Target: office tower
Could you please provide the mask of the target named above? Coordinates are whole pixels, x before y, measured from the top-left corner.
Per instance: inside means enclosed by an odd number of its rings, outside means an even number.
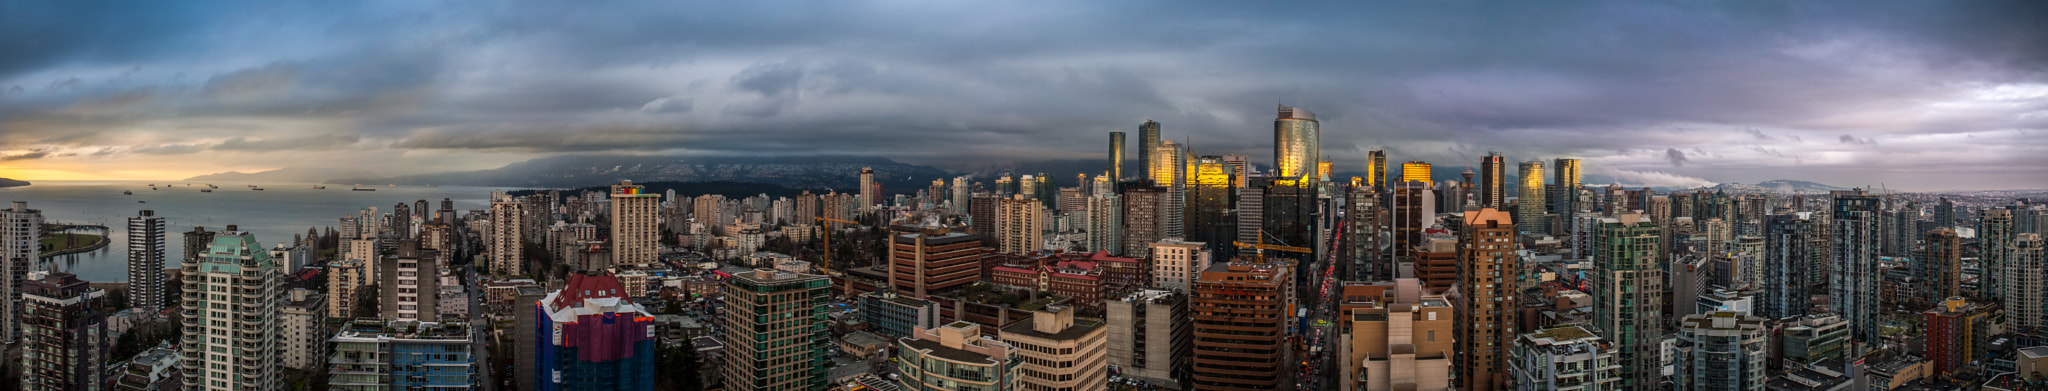
[[[1367,157],[1366,176],[1363,185],[1370,187],[1376,192],[1385,194],[1389,185],[1388,169],[1387,165],[1385,151],[1376,149],[1368,152]]]
[[[719,321],[725,330],[753,330],[747,333],[729,332],[724,334],[725,360],[722,371],[727,387],[734,390],[821,390],[828,386],[827,370],[816,363],[826,361],[825,348],[830,345],[829,332],[824,324],[831,283],[825,276],[758,269],[737,274],[725,282],[725,308]]]
[[[1468,389],[1498,390],[1506,388],[1507,380],[1503,374],[1506,369],[1506,351],[1516,336],[1520,276],[1519,260],[1516,249],[1516,226],[1509,214],[1490,207],[1467,213],[1459,231],[1458,246],[1457,278],[1464,294],[1456,307],[1458,317],[1456,343],[1461,354],[1457,362],[1459,377]]]
[[[1435,223],[1434,202],[1429,182],[1403,181],[1394,184],[1393,189],[1390,224],[1392,228],[1392,234],[1394,261],[1398,263],[1407,260],[1412,260],[1415,246],[1422,244],[1423,231]]]
[[[1976,234],[1980,249],[1979,264],[1980,275],[1977,292],[1973,292],[1979,300],[1989,301],[1996,300],[2002,303],[2014,303],[2006,300],[2014,291],[2007,285],[2012,275],[2023,272],[2012,267],[2010,259],[2015,232],[2013,212],[2008,209],[1989,209],[1979,212],[1979,224]]]
[[[1830,192],[1833,200],[1829,215],[1832,220],[1828,226],[1830,232],[1827,253],[1829,257],[1829,303],[1834,312],[1842,315],[1849,322],[1853,339],[1861,343],[1873,343],[1880,340],[1878,285],[1882,277],[1877,269],[1876,244],[1877,225],[1875,220],[1880,198],[1858,190]]]
[[[1678,390],[1762,390],[1768,380],[1767,362],[1770,331],[1764,325],[1764,318],[1728,311],[1720,311],[1711,313],[1686,316],[1679,323],[1676,353],[1677,370],[1674,379]]]
[[[1154,164],[1153,158],[1155,149],[1162,143],[1160,123],[1147,119],[1140,127],[1140,144],[1138,148],[1138,162],[1144,171],[1138,179],[1160,180],[1153,176],[1152,168]]]
[[[1278,115],[1274,122],[1274,167],[1276,180],[1314,183],[1319,178],[1317,163],[1321,160],[1319,154],[1319,124],[1314,114],[1307,110],[1282,105],[1278,107]]]
[[[1023,390],[1105,390],[1107,385],[1107,350],[1108,329],[1102,319],[1076,318],[1074,309],[1064,305],[1051,305],[1033,313],[1030,319],[1013,322],[999,329],[1000,340],[1017,349],[1013,354],[1023,363],[1019,367],[1018,387]]]
[[[327,362],[325,345],[327,326],[327,316],[326,296],[315,290],[295,288],[290,290],[281,308],[278,320],[281,327],[280,343],[282,347],[281,361],[285,367],[309,371],[315,370],[318,366]]]
[[[270,390],[282,388],[279,360],[282,344],[279,320],[283,272],[253,234],[239,231],[231,224],[226,231],[219,232],[200,257],[182,262],[184,292],[191,292],[182,301],[184,332],[180,343],[186,391]]]
[[[1504,179],[1505,164],[1504,157],[1495,152],[1491,152],[1482,158],[1479,182],[1478,206],[1482,208],[1504,209],[1505,196]]]
[[[129,217],[127,230],[128,253],[129,300],[132,306],[146,312],[153,313],[163,308],[165,303],[164,291],[165,231],[165,218],[154,216],[153,210],[141,210],[137,217]]]
[[[1593,292],[1587,292],[1596,298],[1593,319],[1603,338],[1616,343],[1618,363],[1623,369],[1621,389],[1641,389],[1655,387],[1660,380],[1661,307],[1662,302],[1663,264],[1656,259],[1659,227],[1641,214],[1622,213],[1600,219],[1595,230]]]
[[[1019,254],[1038,250],[1043,246],[1042,233],[1046,225],[1044,219],[1045,212],[1039,202],[1018,195],[1011,199],[1007,199],[999,201],[995,224],[998,243],[998,251],[1002,253]]]
[[[1177,389],[1189,380],[1193,341],[1191,317],[1187,293],[1153,289],[1144,289],[1129,293],[1121,298],[1107,302],[1108,338],[1107,364],[1122,368],[1123,376],[1147,381],[1169,389]]]
[[[1439,182],[1433,186],[1436,195],[1435,206],[1435,212],[1440,214],[1464,211],[1468,195],[1466,191],[1471,188],[1470,183],[1462,183],[1458,181],[1447,180]],[[1473,207],[1479,207],[1475,203]]]
[[[1165,238],[1163,224],[1164,210],[1168,190],[1162,186],[1147,184],[1125,186],[1122,196],[1123,214],[1122,243],[1124,247],[1123,255],[1136,257],[1148,253],[1150,244]]]
[[[1249,187],[1236,190],[1236,196],[1237,232],[1236,241],[1251,243],[1257,243],[1261,241],[1262,233],[1264,226],[1264,195],[1266,186],[1258,183],[1263,182],[1271,182],[1260,177],[1260,180],[1252,181],[1253,185]]]
[[[2006,308],[2011,324],[2017,329],[2038,329],[2048,325],[2048,296],[2043,290],[2048,287],[2044,280],[2048,280],[2048,258],[2044,258],[2044,242],[2041,234],[2033,233],[2016,234],[2008,266],[2011,271],[2007,292],[2003,303],[2009,303]]]
[[[1402,175],[1395,183],[1414,181],[1414,182],[1433,183],[1430,164],[1425,162],[1417,161],[1410,161],[1402,165],[1401,171]]]
[[[1213,264],[1201,272],[1191,291],[1194,334],[1198,335],[1193,348],[1193,390],[1283,389],[1291,385],[1291,374],[1295,366],[1285,335],[1291,314],[1285,313],[1293,299],[1293,265],[1290,261],[1281,260],[1267,263],[1240,261]]]
[[[1220,157],[1222,162],[1228,165],[1232,180],[1230,187],[1234,189],[1245,188],[1249,186],[1249,179],[1251,164],[1249,161],[1249,156],[1240,154],[1227,154]]]
[[[490,222],[491,232],[488,233],[489,273],[503,276],[524,274],[523,246],[521,222],[525,215],[522,211],[523,205],[507,197],[500,196],[491,203]]]
[[[1551,168],[1554,179],[1549,187],[1551,193],[1546,197],[1549,213],[1559,216],[1568,216],[1577,211],[1573,208],[1580,185],[1580,160],[1571,158],[1558,158],[1554,160]]]
[[[1020,178],[1019,183],[1019,190],[1015,195],[1021,196],[1027,199],[1038,199],[1039,189],[1036,187],[1039,182],[1037,177],[1033,175],[1027,174]]]
[[[1518,179],[1521,184],[1517,199],[1517,219],[1520,232],[1529,233],[1542,233],[1547,232],[1547,222],[1544,217],[1546,204],[1543,161],[1527,161],[1520,164],[1520,175]]]
[[[328,382],[333,389],[354,390],[366,389],[381,390],[386,389],[431,390],[476,388],[479,383],[476,360],[471,351],[476,334],[463,322],[424,322],[416,320],[386,320],[367,319],[348,322],[339,332],[325,340],[335,354],[325,361],[332,368]]]
[[[969,390],[1002,391],[1020,390],[1017,383],[1021,374],[1019,369],[1023,361],[1017,356],[1021,351],[992,337],[981,335],[980,326],[964,322],[955,322],[942,326],[918,327],[910,336],[894,339],[900,360],[897,387],[906,390]]]
[[[1276,179],[1266,186],[1260,200],[1264,219],[1260,222],[1263,235],[1251,243],[1273,244],[1321,249],[1318,239],[1322,221],[1319,214],[1323,205],[1318,187],[1287,183],[1285,179]],[[1305,260],[1313,259],[1311,254],[1284,252],[1269,252],[1267,256]]]
[[[380,257],[378,281],[379,309],[382,319],[434,321],[439,320],[437,295],[439,290],[437,278],[440,274],[438,268],[432,263],[433,255],[420,250],[417,241],[401,240],[395,253]]]
[[[659,245],[660,230],[658,219],[660,194],[643,194],[643,187],[632,184],[630,179],[612,186],[609,198],[612,202],[611,215],[611,243],[612,265],[644,266],[658,262],[657,252]]]
[[[1386,219],[1381,196],[1371,187],[1359,186],[1347,189],[1344,200],[1344,216],[1340,259],[1348,259],[1351,263],[1348,268],[1347,280],[1374,281],[1391,281],[1394,277],[1394,263],[1384,254],[1380,228]]]
[[[1917,293],[1910,302],[1912,307],[1928,307],[1936,305],[1952,297],[1962,296],[1961,282],[1962,264],[1961,260],[1962,248],[1958,235],[1951,228],[1938,228],[1928,233],[1923,251],[1914,260],[1913,273],[1920,283],[1916,288]]]
[[[872,167],[863,167],[859,174],[858,212],[864,213],[876,206],[880,201],[878,193],[874,191],[874,173]]]
[[[1451,301],[1444,296],[1423,294],[1418,285],[1396,283],[1395,291],[1357,307],[1353,307],[1338,316],[1348,319],[1349,326],[1339,328],[1344,334],[1340,346],[1345,352],[1341,375],[1331,376],[1344,385],[1344,390],[1451,390],[1450,379],[1454,377],[1453,356],[1460,356],[1454,348],[1455,309]]]
[[[535,330],[541,331],[541,339],[534,341],[537,390],[594,390],[647,389],[653,384],[655,345],[653,316],[640,305],[633,303],[616,276],[572,274],[562,289],[550,293],[533,304]],[[750,313],[755,310],[754,304],[730,301],[736,297],[747,297],[759,292],[751,289],[732,289],[728,280],[725,322],[731,322],[734,313]],[[727,334],[728,354],[745,349],[759,349],[754,341],[741,342],[735,339],[774,334],[733,332]],[[750,324],[727,330],[757,330]],[[799,319],[782,323],[808,323]],[[806,358],[801,360],[808,365],[812,361]],[[728,365],[729,370],[742,364]]]
[[[1212,254],[1203,243],[1182,241],[1170,238],[1148,244],[1152,268],[1152,282],[1151,287],[1182,292],[1188,292],[1194,281],[1212,263]]]
[[[89,283],[69,273],[38,271],[29,273],[23,287],[22,332],[20,386],[22,390],[99,390],[104,388],[107,363],[113,360],[113,334],[107,329],[107,317],[113,310],[104,290],[90,288]]]
[[[1807,289],[1816,279],[1806,273],[1810,265],[1822,261],[1812,257],[1814,239],[1821,237],[1819,229],[1808,213],[1788,213],[1769,216],[1766,226],[1764,252],[1761,257],[1763,274],[1762,285],[1771,288],[1764,290],[1758,298],[1757,314],[1772,319],[1786,319],[1807,315],[1810,299]]]
[[[1940,197],[1937,205],[1933,213],[1934,223],[1934,227],[1954,227],[1956,223],[1955,218],[1955,207],[1953,202],[1945,197]]]
[[[1573,389],[1584,390],[1620,390],[1621,367],[1615,364],[1615,347],[1580,326],[1564,325],[1541,330],[1520,336],[1513,347],[1515,360],[1510,360],[1510,374],[1520,391],[1557,390]]]
[[[0,277],[0,294],[5,296],[0,302],[0,343],[13,343],[19,334],[21,306],[21,292],[27,272],[40,256],[40,240],[43,218],[39,210],[28,209],[24,201],[14,201],[10,209],[0,210],[0,273],[4,273],[4,277]]]
[[[1125,132],[1110,132],[1108,163],[1108,170],[1107,174],[1114,180],[1120,180],[1124,177],[1125,151]]]
[[[1153,166],[1149,167],[1154,184],[1165,188],[1166,192],[1161,209],[1161,234],[1165,237],[1185,237],[1185,211],[1187,168],[1184,146],[1169,140],[1163,142],[1152,151]]]
[[[940,229],[928,229],[920,232],[898,234],[893,237],[889,260],[889,286],[901,294],[916,298],[923,299],[934,293],[947,292],[979,280],[982,272],[979,261],[982,255],[983,238],[977,235]]]
[[[1210,251],[1226,256],[1235,252],[1229,242],[1236,238],[1236,217],[1230,211],[1235,206],[1232,168],[1218,156],[1205,156],[1191,162],[1185,188],[1184,237],[1190,241],[1208,243]]]
[[[1125,255],[1122,243],[1123,208],[1120,195],[1112,194],[1098,194],[1085,198],[1085,228],[1087,239],[1087,249],[1091,252],[1106,251],[1114,255]]]
[[[1926,356],[1934,364],[1932,370],[1934,376],[1948,376],[1963,373],[1963,366],[1977,360],[1983,354],[1981,345],[1993,335],[1993,321],[1990,309],[1961,297],[1952,297],[1921,313]]]

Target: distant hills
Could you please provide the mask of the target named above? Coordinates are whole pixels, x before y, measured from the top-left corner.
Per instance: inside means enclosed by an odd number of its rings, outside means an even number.
[[[532,159],[494,169],[379,178],[359,177],[326,180],[332,184],[350,184],[449,185],[558,188],[580,188],[615,184],[621,180],[632,180],[637,183],[670,182],[735,182],[769,184],[794,189],[831,189],[843,192],[855,191],[862,167],[871,167],[887,193],[912,193],[929,185],[932,180],[950,176],[948,171],[926,166],[902,163],[884,158],[831,156],[805,157],[683,157],[661,156],[573,155]]]
[[[9,187],[29,186],[31,183],[27,181],[23,181],[4,178],[0,178],[0,188]]]
[[[271,183],[280,182],[303,183],[319,183],[328,181],[335,178],[364,177],[376,175],[367,171],[351,169],[289,167],[253,173],[233,171],[197,176],[185,179],[185,182],[255,183]]]
[[[689,198],[707,194],[717,194],[730,198],[743,198],[763,194],[773,197],[795,196],[801,194],[804,189],[795,189],[772,184],[732,182],[719,181],[715,182],[637,182],[633,183],[643,187],[643,194],[665,194],[669,191],[674,190],[678,198]],[[576,191],[610,192],[609,185],[572,189]],[[513,196],[522,196],[542,192],[546,190],[518,190],[509,192]]]
[[[1831,191],[1851,190],[1847,188],[1805,181],[1781,179],[1760,182],[1755,184],[1723,183],[1707,189],[1712,190],[1724,190],[1728,192],[1759,193],[1823,193]]]

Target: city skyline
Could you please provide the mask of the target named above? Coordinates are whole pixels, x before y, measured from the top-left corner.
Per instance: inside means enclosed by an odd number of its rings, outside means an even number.
[[[1100,158],[1102,132],[1129,132],[1149,118],[1192,155],[1242,154],[1270,162],[1271,105],[1279,103],[1316,112],[1322,156],[1343,172],[1363,171],[1368,150],[1445,167],[1472,166],[1489,150],[1516,161],[1580,158],[1587,174],[1656,187],[1788,179],[1914,191],[2048,188],[2048,157],[2037,140],[2048,123],[2047,28],[2023,16],[2048,13],[2040,3],[2007,2],[1958,7],[1906,2],[1743,5],[1592,2],[1563,5],[1360,4],[1320,8],[1221,3],[885,4],[622,4],[603,8],[402,4],[249,6],[226,2],[167,5],[29,4],[0,15],[0,36],[33,38],[0,42],[0,115],[0,177],[32,180],[170,180],[229,170],[249,172],[290,167],[347,167],[388,175],[483,169],[534,158],[567,154],[656,154],[686,156],[867,155],[946,168],[991,161]],[[1160,22],[1136,28],[1132,15]]]

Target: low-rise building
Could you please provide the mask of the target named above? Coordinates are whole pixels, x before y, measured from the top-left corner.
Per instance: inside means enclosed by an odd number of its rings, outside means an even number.
[[[1455,310],[1449,300],[1439,295],[1424,295],[1421,282],[1410,279],[1408,283],[1396,283],[1396,289],[1384,290],[1381,299],[1352,307],[1347,315],[1349,326],[1341,342],[1345,380],[1338,382],[1346,390],[1392,390],[1447,391],[1451,388]]]
[[[1509,361],[1509,371],[1518,391],[1576,390],[1617,390],[1621,379],[1620,364],[1615,358],[1614,346],[1581,326],[1552,327],[1518,337]]]
[[[937,327],[941,322],[941,310],[938,304],[932,301],[900,296],[886,290],[882,292],[862,295],[860,299],[860,315],[868,330],[887,338],[911,338],[913,330],[920,327],[929,329]]]
[[[143,352],[126,362],[126,366],[117,373],[117,378],[113,380],[112,389],[122,391],[170,391],[182,389],[183,376],[178,366],[182,356],[165,341],[162,345]]]
[[[478,382],[475,358],[472,351],[475,333],[463,322],[440,322],[358,320],[350,323],[328,341],[332,355],[328,357],[330,387],[349,390],[367,390],[468,388]]]
[[[1849,338],[1848,323],[1839,316],[1828,314],[1816,314],[1803,317],[1783,329],[1780,347],[1781,357],[1786,363],[1813,364],[1829,361],[1843,361]]]
[[[838,340],[838,345],[844,353],[862,359],[867,359],[878,353],[884,352],[890,342],[885,338],[865,331],[850,333]]]
[[[964,322],[956,322],[934,329],[918,328],[913,331],[913,337],[897,339],[897,352],[900,362],[898,384],[904,390],[945,390],[968,389],[995,391],[1020,390],[1018,382],[1021,360],[1012,356],[1019,351],[1004,342],[981,334],[979,326]]]
[[[1023,257],[1014,258],[1017,262],[994,267],[991,272],[989,281],[996,286],[1008,289],[1050,293],[1072,299],[1072,304],[1087,309],[1101,309],[1105,287],[1102,273],[1097,262],[1089,260],[1086,255],[1039,252]]]
[[[1022,363],[1019,388],[1025,390],[1069,390],[1080,391],[1103,390],[1107,383],[1107,328],[1101,319],[1075,318],[1073,309],[1065,306],[1048,306],[1027,320],[1015,322],[1000,329],[1000,337],[1003,342],[1017,349],[1016,354]]]

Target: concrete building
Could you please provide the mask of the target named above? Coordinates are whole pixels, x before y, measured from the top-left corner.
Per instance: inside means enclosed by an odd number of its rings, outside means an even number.
[[[125,362],[125,368],[118,368],[117,378],[110,380],[112,390],[123,391],[161,391],[180,390],[183,386],[183,377],[180,370],[180,354],[167,342],[159,346],[145,351]]]
[[[181,363],[186,391],[270,390],[282,388],[279,360],[283,345],[278,315],[281,311],[283,271],[255,237],[230,224],[225,232],[220,232],[199,258],[182,262],[183,301],[182,316]]]
[[[1847,324],[1838,316],[1823,314],[1803,316],[1794,323],[1783,328],[1780,344],[1780,357],[1788,363],[1811,364],[1815,365],[1825,362],[1841,362],[1846,358],[1845,351],[1849,338]]]
[[[327,291],[330,298],[327,302],[326,316],[330,318],[341,319],[351,319],[357,316],[370,314],[355,314],[356,303],[366,295],[377,294],[373,292],[367,292],[367,288],[373,278],[369,273],[372,269],[369,263],[351,260],[338,260],[329,264],[326,269],[327,279]]]
[[[1201,272],[1208,269],[1211,262],[1211,254],[1206,248],[1204,243],[1183,241],[1176,239],[1165,239],[1149,245],[1152,281],[1151,287],[1182,292],[1190,292],[1191,287]]]
[[[1084,215],[1085,220],[1083,224],[1087,239],[1087,250],[1091,252],[1107,251],[1115,255],[1124,255],[1122,227],[1123,209],[1120,196],[1116,194],[1097,194],[1085,198]]]
[[[657,254],[660,244],[661,228],[659,224],[660,194],[644,194],[642,186],[635,185],[629,180],[623,180],[620,184],[611,186],[609,198],[612,202],[611,217],[612,265],[645,266],[659,261]]]
[[[1879,298],[1878,289],[1882,275],[1878,269],[1877,248],[1880,240],[1878,226],[1879,197],[1859,189],[1831,192],[1833,203],[1829,216],[1833,220],[1827,225],[1830,232],[1827,252],[1829,259],[1828,301],[1832,310],[1844,317],[1849,322],[1852,339],[1859,344],[1869,344],[1880,340]],[[1859,355],[1861,351],[1852,351],[1850,355]]]
[[[1409,280],[1386,292],[1378,300],[1345,306],[1348,310],[1341,315],[1349,318],[1342,337],[1343,361],[1338,383],[1341,390],[1393,390],[1446,391],[1452,389],[1451,379],[1455,377],[1454,365],[1457,313],[1452,302],[1443,296],[1427,295],[1419,285]]]
[[[1978,262],[1980,273],[1977,292],[1971,292],[1978,300],[2012,303],[2006,299],[2015,292],[2008,284],[2012,274],[2024,271],[2010,267],[2015,232],[2014,216],[2011,209],[1983,209],[1979,214],[1976,238],[1981,249]],[[2038,269],[2023,272],[2038,273]]]
[[[1599,390],[1623,390],[1619,385],[1623,374],[1621,365],[1616,357],[1614,346],[1581,326],[1557,326],[1522,335],[1516,341],[1507,376],[1513,377],[1516,391]]]
[[[1993,334],[1992,313],[1991,308],[1973,303],[1962,297],[1952,297],[1935,307],[1920,313],[1925,333],[1925,350],[1927,359],[1933,362],[1932,373],[1939,376],[1945,376],[1966,373],[1965,367],[1978,359],[1983,352],[1981,345]]]
[[[1291,386],[1293,369],[1292,350],[1285,342],[1286,328],[1292,314],[1285,313],[1294,296],[1292,263],[1285,260],[1267,263],[1240,261],[1213,264],[1202,272],[1190,290],[1195,340],[1193,359],[1193,390],[1278,389]]]
[[[1124,377],[1139,379],[1170,389],[1178,389],[1189,380],[1193,338],[1188,296],[1184,293],[1146,288],[1107,303],[1108,337],[1108,365],[1120,368]]]
[[[446,390],[475,388],[479,382],[476,358],[471,350],[475,345],[475,334],[464,322],[424,322],[409,320],[363,320],[351,322],[326,341],[333,354],[324,360],[329,367],[329,385],[332,389],[349,390]]]
[[[1043,232],[1047,226],[1045,217],[1046,213],[1040,202],[1018,194],[1012,198],[999,200],[995,222],[996,228],[995,232],[998,243],[998,251],[1002,253],[1019,254],[1039,250],[1043,243]]]
[[[396,252],[381,257],[380,274],[377,279],[379,292],[371,293],[380,295],[379,310],[381,318],[389,320],[406,320],[435,321],[440,318],[438,312],[439,285],[436,277],[441,274],[433,260],[434,255],[419,248],[418,243],[412,240],[401,240]]]
[[[857,198],[858,206],[857,208],[858,214],[863,214],[880,204],[880,199],[879,194],[875,191],[874,170],[870,167],[864,167],[860,170],[859,177],[859,192]]]
[[[1758,296],[1757,314],[1770,319],[1794,318],[1806,315],[1811,305],[1808,289],[1818,278],[1807,273],[1808,267],[1823,262],[1816,255],[1821,254],[1813,243],[1823,234],[1808,212],[1771,215],[1766,221],[1765,232],[1765,248],[1761,260],[1763,264],[1762,286],[1772,287]]]
[[[981,334],[979,326],[968,322],[955,322],[941,327],[934,328],[916,327],[911,336],[897,339],[896,344],[900,361],[898,386],[906,390],[970,390],[1001,391],[1022,390],[1018,383],[1021,374],[1019,370],[1024,361],[1014,355],[1021,352],[1000,340]]]
[[[1616,356],[1624,371],[1619,386],[1623,389],[1649,389],[1661,383],[1659,344],[1662,340],[1662,307],[1663,266],[1656,258],[1660,227],[1643,215],[1631,213],[1621,213],[1599,219],[1595,234],[1593,286],[1595,326],[1602,335],[1602,339],[1617,344]]]
[[[999,334],[1001,340],[1016,349],[1016,359],[1023,363],[1019,366],[1018,387],[1022,390],[1063,390],[1086,391],[1107,389],[1107,343],[1108,329],[1102,319],[1076,318],[1072,307],[1052,305],[1033,313],[1031,319],[1014,322],[1001,328]]]
[[[1505,390],[1508,380],[1505,375],[1508,349],[1519,334],[1515,328],[1518,323],[1521,276],[1520,261],[1517,254],[1516,225],[1508,213],[1490,207],[1466,213],[1459,232],[1457,274],[1462,296],[1457,305],[1456,344],[1460,355],[1456,363],[1461,381],[1468,390]]]
[[[830,291],[830,281],[825,276],[789,273],[763,269],[735,274],[725,282],[725,306],[720,319],[722,328],[729,331],[748,330],[753,332],[724,332],[725,360],[722,375],[730,390],[820,390],[828,386],[827,370],[816,363],[825,360],[825,349],[831,337],[823,323]]]
[[[163,309],[166,303],[164,295],[165,278],[164,274],[166,243],[165,219],[154,215],[153,210],[141,210],[136,217],[130,217],[127,221],[128,278],[129,284],[128,294],[131,306],[153,313]]]
[[[893,236],[889,253],[889,285],[899,294],[920,299],[927,298],[932,294],[954,290],[980,279],[982,272],[981,262],[983,240],[981,236],[939,228],[934,228],[912,233],[904,233]]]
[[[490,215],[490,231],[486,236],[488,251],[488,272],[495,275],[506,276],[524,274],[522,220],[526,215],[522,209],[524,205],[504,195],[497,195],[491,204]]]
[[[291,368],[311,371],[326,362],[325,347],[327,324],[326,308],[324,295],[317,291],[300,288],[290,290],[285,302],[281,304],[280,320],[282,336],[282,365]]]
[[[22,323],[24,337],[20,344],[22,367],[20,377],[22,390],[76,391],[101,390],[106,382],[106,366],[112,357],[113,339],[106,322],[110,307],[104,290],[90,288],[88,283],[69,273],[37,271],[29,273],[24,285]]]
[[[2005,309],[2009,321],[2014,329],[2040,329],[2048,326],[2048,294],[2044,294],[2044,280],[2048,280],[2048,257],[2044,257],[2044,241],[2041,234],[2033,233],[2021,233],[2014,236],[2012,255],[2008,260],[2008,267],[2011,271],[2008,275],[2007,294],[2003,303],[2011,303]]]
[[[1769,331],[1764,327],[1762,318],[1729,311],[1719,311],[1711,313],[1687,316],[1679,322],[1678,339],[1675,351],[1677,372],[1673,378],[1680,391],[1705,390],[1763,390],[1768,380],[1766,360],[1769,354]]]
[[[534,315],[533,375],[537,391],[647,389],[653,387],[656,326],[650,313],[627,297],[623,287],[614,276],[572,275],[562,288],[532,303]],[[727,314],[751,312],[752,306],[728,301]],[[727,336],[750,337],[768,334],[733,332]],[[752,326],[727,330],[753,330]]]
[[[941,322],[941,309],[938,303],[910,297],[900,296],[891,291],[863,294],[860,299],[860,305],[862,321],[867,324],[870,332],[889,338],[910,338],[917,328],[936,329]]]
[[[1135,257],[1147,253],[1150,244],[1166,238],[1165,214],[1168,203],[1167,187],[1149,184],[1126,185],[1121,196],[1123,205],[1122,224],[1122,235],[1123,255]]]
[[[10,209],[0,210],[0,344],[13,344],[20,333],[22,306],[22,291],[27,272],[39,260],[41,231],[44,220],[40,210],[29,209],[25,201],[13,201]]]

